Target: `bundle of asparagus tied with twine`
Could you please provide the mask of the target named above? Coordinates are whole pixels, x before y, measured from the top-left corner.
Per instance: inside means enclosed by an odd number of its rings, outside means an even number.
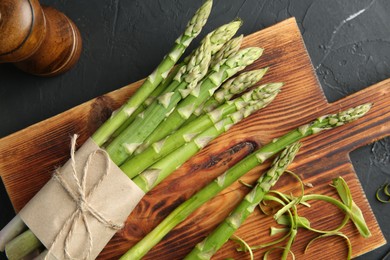
[[[144,192],[148,192],[192,156],[220,134],[226,131],[233,125],[269,104],[281,90],[282,83],[271,83],[252,88],[263,76],[269,68],[245,72],[234,78],[233,76],[255,61],[262,55],[263,49],[254,47],[239,49],[243,36],[233,37],[243,22],[238,19],[220,27],[206,35],[195,50],[179,64],[177,63],[191,42],[201,31],[211,11],[212,1],[206,0],[189,22],[183,34],[176,40],[173,48],[128,101],[111,116],[91,137],[96,144],[105,149],[112,161]],[[9,259],[20,259],[42,246],[32,231],[27,229],[20,217],[16,216],[0,233],[0,250],[5,250]]]

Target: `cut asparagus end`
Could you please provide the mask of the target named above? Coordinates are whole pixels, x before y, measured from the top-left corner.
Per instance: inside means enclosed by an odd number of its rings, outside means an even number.
[[[19,215],[16,215],[0,232],[0,251],[3,252],[7,243],[19,235],[23,231],[27,229],[27,227],[22,220]]]
[[[32,231],[28,230],[23,233],[15,238],[13,240],[6,244],[5,249],[6,255],[9,260],[19,260],[33,252],[42,245],[40,241],[35,236]]]

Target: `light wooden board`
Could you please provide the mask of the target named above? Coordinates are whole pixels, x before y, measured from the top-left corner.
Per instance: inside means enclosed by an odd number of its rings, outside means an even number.
[[[290,169],[299,174],[305,182],[310,182],[315,186],[307,192],[336,195],[329,185],[334,177],[343,176],[350,186],[354,199],[363,212],[372,233],[371,237],[367,239],[361,238],[353,226],[349,225],[343,230],[351,239],[353,247],[353,256],[358,256],[386,243],[383,237],[350,161],[349,154],[354,149],[390,135],[390,79],[382,82],[331,104],[327,102],[319,85],[296,23],[294,19],[289,19],[276,25],[245,37],[244,46],[257,46],[265,48],[265,52],[261,59],[246,69],[252,69],[271,66],[262,83],[280,81],[286,82],[282,92],[269,107],[251,116],[228,131],[187,162],[144,198],[129,217],[124,229],[118,232],[100,255],[99,259],[116,259],[151,230],[178,205],[202,187],[253,150],[290,130],[319,116],[368,102],[374,102],[372,110],[362,119],[342,127],[304,139],[302,148]],[[54,117],[27,128],[0,140],[0,173],[16,211],[20,210],[25,204],[44,184],[49,179],[53,169],[67,160],[69,151],[69,137],[75,133],[80,134],[79,143],[82,144],[114,110],[132,94],[141,83],[137,82],[92,100]],[[249,190],[237,182],[199,209],[173,231],[147,255],[144,259],[181,259],[186,253],[221,221]],[[300,231],[293,248],[298,259],[344,259],[346,254],[344,240],[336,238],[329,238],[318,243],[304,256],[303,248],[314,235],[309,232]],[[257,210],[236,233],[252,245],[272,241],[268,235],[268,229],[273,223],[272,218],[263,216]],[[335,227],[335,221],[341,219],[342,215],[333,207],[328,207],[320,203],[314,203],[313,208],[318,210],[302,210],[303,214],[311,219],[315,225],[325,228]],[[235,252],[235,245],[229,242],[216,254],[215,259],[223,259],[227,257],[246,259],[245,254]],[[254,169],[242,178],[246,182],[253,183],[268,164]],[[277,187],[283,191],[291,191],[297,184],[285,177]],[[264,252],[259,250],[256,254],[256,260]]]

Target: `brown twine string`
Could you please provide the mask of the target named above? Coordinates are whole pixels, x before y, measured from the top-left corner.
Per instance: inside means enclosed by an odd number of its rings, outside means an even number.
[[[72,190],[58,170],[56,170],[52,178],[57,181],[63,188],[72,200],[76,202],[76,209],[67,220],[57,235],[49,248],[47,253],[44,259],[46,260],[52,251],[59,238],[66,232],[65,228],[71,223],[71,227],[66,235],[64,246],[64,254],[67,259],[88,259],[91,253],[93,245],[92,237],[89,225],[87,219],[87,215],[88,213],[106,227],[116,230],[123,228],[123,224],[117,224],[103,216],[103,214],[99,212],[88,203],[88,199],[98,187],[109,173],[110,167],[110,161],[109,156],[105,150],[99,149],[89,154],[88,158],[83,168],[81,183],[77,175],[75,155],[77,135],[74,135],[71,139],[71,150],[70,154],[71,158],[72,176],[76,184],[77,190]],[[78,219],[82,218],[88,237],[88,245],[83,252],[83,257],[72,257],[69,251],[69,245]],[[90,163],[95,155],[99,153],[105,157],[105,163],[106,167],[103,175],[99,180],[97,184],[93,186],[89,194],[86,194],[86,179]]]

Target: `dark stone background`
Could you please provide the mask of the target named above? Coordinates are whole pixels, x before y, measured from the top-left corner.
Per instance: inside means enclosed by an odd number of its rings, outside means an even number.
[[[66,13],[79,27],[83,40],[83,50],[80,60],[74,69],[63,75],[53,78],[38,78],[19,71],[9,64],[0,64],[0,138],[57,114],[95,97],[118,88],[147,76],[170,48],[172,44],[201,2],[188,0],[132,0],[128,1],[112,0],[91,1],[41,0],[42,4],[50,5]],[[202,34],[237,17],[241,17],[245,21],[239,33],[249,34],[293,16],[297,19],[306,45],[321,84],[328,99],[331,102],[390,77],[390,0],[290,0],[215,0],[212,14]],[[388,241],[390,237],[390,204],[381,204],[375,200],[375,191],[382,183],[390,181],[390,137],[352,152],[351,158],[375,214]],[[1,183],[0,188],[0,227],[4,226],[14,215],[12,207]],[[382,259],[390,249],[388,244],[359,258],[360,259]]]

